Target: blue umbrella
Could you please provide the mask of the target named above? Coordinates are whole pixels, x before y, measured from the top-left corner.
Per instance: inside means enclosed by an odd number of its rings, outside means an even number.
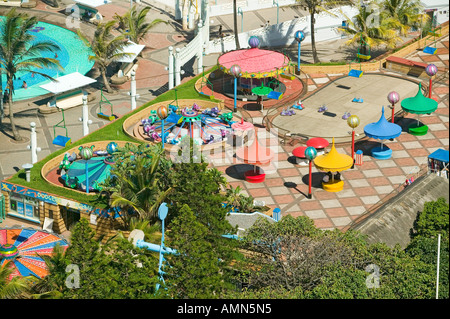
[[[377,151],[383,151],[383,140],[388,139],[392,139],[397,137],[401,135],[402,129],[398,124],[392,123],[387,121],[384,115],[384,107],[382,107],[382,113],[380,118],[378,122],[367,124],[364,128],[364,132],[368,137],[376,139],[381,140],[381,148]]]

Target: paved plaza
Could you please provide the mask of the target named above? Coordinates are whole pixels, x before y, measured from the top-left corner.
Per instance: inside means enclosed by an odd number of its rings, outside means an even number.
[[[392,159],[376,160],[370,156],[370,148],[379,145],[379,141],[365,139],[357,142],[355,149],[364,150],[363,164],[343,172],[344,190],[337,193],[326,192],[321,187],[322,173],[313,168],[313,199],[307,199],[309,167],[297,165],[292,155],[293,149],[299,145],[282,144],[278,139],[277,145],[270,145],[276,153],[277,162],[272,165],[263,183],[253,184],[244,181],[243,174],[249,167],[233,158],[231,163],[211,158],[211,164],[223,173],[233,187],[240,186],[244,192],[273,209],[279,207],[283,216],[307,216],[314,220],[315,225],[322,229],[342,229],[348,226],[357,218],[395,192],[401,190],[406,179],[417,174],[422,166],[426,164],[428,155],[439,148],[449,149],[449,111],[448,92],[449,39],[447,35],[437,43],[438,52],[434,55],[427,55],[420,51],[415,52],[406,58],[416,61],[436,64],[440,70],[433,84],[432,98],[438,100],[438,109],[433,114],[421,116],[420,120],[429,127],[428,135],[414,136],[407,133],[407,126],[416,119],[412,114],[396,120],[403,129],[402,135],[386,143],[393,151]],[[360,131],[366,123],[378,121],[382,105],[387,105],[386,95],[393,90],[399,91],[401,99],[415,95],[418,86],[406,78],[401,80],[398,73],[382,72],[397,77],[384,76],[379,73],[366,74],[360,79],[348,78],[338,74],[311,74],[304,78],[308,88],[308,96],[304,102],[313,106],[298,112],[298,116],[316,118],[318,122],[306,128],[312,135],[332,137],[334,128],[340,126],[340,134],[346,134],[350,129],[341,118],[343,111],[355,112],[361,119]],[[18,102],[15,106],[16,124],[22,136],[28,140],[21,143],[13,142],[8,118],[3,119],[0,130],[0,180],[17,173],[23,164],[31,162],[30,151],[26,148],[29,143],[30,122],[36,122],[37,144],[42,150],[38,154],[38,161],[60,148],[52,144],[53,136],[53,126],[63,118],[61,112],[45,115],[38,113],[41,100]],[[151,19],[162,18],[171,23],[159,25],[151,31],[144,41],[148,46],[139,62],[139,67],[136,76],[140,105],[167,91],[167,47],[185,45],[193,33],[181,31],[179,22],[173,20],[170,10],[164,10],[160,4],[154,4]],[[128,82],[116,94],[104,94],[114,104],[114,113],[121,116],[131,111]],[[82,137],[81,106],[65,111],[69,136],[75,141]],[[247,13],[245,29],[256,28],[266,20],[276,21],[276,8]],[[93,122],[90,126],[91,132],[109,123],[97,117],[100,92],[94,87],[91,91],[96,100],[89,102],[90,113],[89,117]],[[63,24],[66,17],[41,2],[33,11],[47,21]],[[316,109],[326,102],[330,110],[335,105],[342,106],[336,114],[336,127],[322,123]],[[361,105],[352,104],[351,100],[355,92],[345,91],[344,86],[360,89],[373,115],[359,114]],[[212,18],[211,30],[213,34],[221,23],[227,33],[232,31],[232,15]],[[280,125],[289,125],[291,131],[305,129],[306,124],[293,117],[279,117]],[[105,17],[117,12],[122,13],[129,7],[129,2],[124,0],[107,6]],[[284,8],[280,18],[285,22],[303,13],[297,10]],[[329,51],[330,43],[317,44],[323,53],[323,60],[331,59],[334,51]],[[206,68],[216,64],[218,55],[214,54],[204,58]],[[351,150],[350,143],[337,145],[338,152],[350,155]],[[261,123],[261,112],[249,112],[255,123]],[[187,72],[182,82],[189,80],[195,74]],[[302,49],[305,53],[305,60],[309,59],[307,48]],[[372,82],[376,77],[385,79]]]

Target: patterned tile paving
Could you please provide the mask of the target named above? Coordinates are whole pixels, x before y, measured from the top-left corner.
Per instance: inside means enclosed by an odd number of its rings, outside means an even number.
[[[426,163],[428,155],[438,148],[448,149],[449,141],[449,134],[448,71],[440,67],[440,72],[446,71],[447,75],[434,83],[432,95],[439,103],[439,111],[427,116],[421,116],[420,121],[428,125],[430,131],[424,136],[414,136],[404,131],[402,135],[392,141],[386,141],[386,145],[394,151],[392,157],[387,160],[377,160],[368,155],[364,155],[363,164],[343,172],[341,176],[344,181],[344,188],[341,192],[333,193],[324,191],[321,186],[321,180],[325,174],[313,168],[312,173],[312,199],[307,199],[309,171],[308,166],[301,166],[292,161],[292,150],[298,146],[282,145],[277,148],[278,162],[275,169],[266,175],[266,179],[263,183],[253,184],[244,181],[241,170],[240,180],[234,175],[230,180],[233,187],[240,186],[257,200],[264,201],[266,205],[272,208],[279,207],[283,215],[302,216],[307,216],[314,220],[316,227],[323,229],[342,228],[349,225],[352,221],[386,196],[390,196],[395,189],[401,188],[406,179],[418,172],[420,166]],[[438,53],[432,56],[424,54],[420,51],[407,58],[424,62],[439,62],[448,68],[448,37],[443,41],[437,44]],[[306,80],[309,92],[327,83],[340,74],[310,74]],[[410,115],[400,120],[396,123],[405,128],[415,116]],[[349,145],[341,146],[337,147],[338,152],[350,155],[351,149]],[[219,170],[224,171],[230,164],[223,163],[215,165]],[[362,149],[365,144],[359,144]]]

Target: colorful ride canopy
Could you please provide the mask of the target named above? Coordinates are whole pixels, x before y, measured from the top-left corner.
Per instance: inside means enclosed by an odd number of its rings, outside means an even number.
[[[333,137],[331,150],[326,154],[318,156],[314,160],[314,164],[316,168],[322,171],[338,172],[346,170],[352,167],[353,163],[353,160],[351,156],[344,154],[338,153],[335,147],[334,141],[334,137]]]
[[[54,234],[49,233],[45,231],[29,228],[6,228],[0,230],[0,267],[11,266],[14,270],[9,279],[19,276],[34,276],[38,278],[44,278],[48,273],[48,269],[42,256],[46,255],[49,256],[53,254],[54,247],[58,245],[65,250],[68,246],[67,241]]]
[[[384,107],[382,107],[382,113],[380,118],[378,122],[367,124],[364,128],[364,132],[368,137],[381,140],[390,139],[395,138],[401,135],[402,129],[398,124],[392,123],[387,121],[384,114]]]
[[[401,103],[402,109],[406,112],[414,114],[428,114],[433,113],[437,109],[438,105],[437,101],[430,98],[424,96],[422,92],[422,86],[419,82],[419,87],[416,96],[403,99]]]
[[[220,69],[227,74],[231,74],[230,71],[231,66],[238,65],[241,69],[241,77],[246,78],[263,78],[274,77],[287,71],[290,61],[288,57],[279,52],[261,49],[254,47],[254,48],[232,51],[224,54],[218,58],[218,64]]]

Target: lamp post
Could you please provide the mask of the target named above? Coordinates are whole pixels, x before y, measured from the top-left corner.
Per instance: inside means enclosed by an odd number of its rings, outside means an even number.
[[[88,110],[87,99],[86,95],[83,95],[82,100],[83,101],[82,116],[83,117],[79,118],[79,121],[81,121],[83,125],[83,136],[85,136],[89,134],[89,125],[91,125],[93,121],[88,119],[89,112]]]
[[[395,92],[397,91],[393,91],[389,93],[387,97],[388,101],[391,103],[392,107],[392,113],[391,122],[394,123],[395,107],[395,105],[400,99],[399,93]]]
[[[308,194],[308,198],[311,199],[312,197],[312,190],[311,192],[312,184],[312,163],[315,158],[316,158],[317,154],[317,150],[313,147],[307,147],[304,152],[305,156],[309,161],[309,176],[308,189],[309,187]]]
[[[162,270],[162,265],[164,260],[163,251],[165,249],[164,244],[164,238],[165,230],[164,221],[167,216],[168,212],[168,210],[167,203],[163,202],[160,206],[158,210],[158,217],[161,221],[162,228],[162,232],[161,243],[159,251],[159,262],[158,273],[160,277],[160,279],[164,282],[163,276],[164,272]],[[156,290],[158,290],[160,285],[159,286],[159,282],[156,286]]]
[[[237,112],[237,79],[241,74],[241,68],[236,64],[235,64],[230,67],[230,72],[234,78],[234,108],[233,112]]]
[[[86,189],[86,193],[89,193],[89,184],[88,165],[88,160],[92,158],[93,154],[93,150],[94,146],[93,145],[90,147],[79,147],[81,159],[85,160],[85,175],[86,179],[85,181]]]
[[[360,120],[358,116],[356,115],[352,115],[347,119],[347,123],[352,129],[352,145],[351,156],[353,160],[352,168],[354,168],[354,161],[355,163],[354,154],[354,149],[355,133],[354,129],[360,124]]]
[[[164,138],[165,140],[164,131],[164,120],[167,118],[168,114],[168,110],[166,106],[162,105],[157,110],[157,114],[160,119],[161,119],[162,123],[161,135],[162,141],[162,147],[164,150]]]
[[[243,11],[241,7],[238,7],[237,10],[237,14],[240,15],[241,15],[241,32],[243,32]]]
[[[426,72],[429,77],[430,75],[429,84],[429,96],[427,97],[431,98],[432,93],[432,77],[436,74],[438,70],[437,66],[433,64],[430,64],[426,67],[425,72]]]
[[[298,72],[300,72],[300,60],[301,46],[301,42],[305,39],[305,35],[303,31],[297,31],[295,34],[295,39],[297,40],[298,44]]]
[[[277,5],[275,6],[277,6],[277,24],[279,24],[279,5],[278,0],[273,0],[273,6]]]

